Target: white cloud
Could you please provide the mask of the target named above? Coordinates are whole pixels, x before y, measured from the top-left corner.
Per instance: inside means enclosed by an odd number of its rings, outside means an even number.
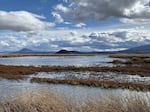
[[[69,25],[73,23],[70,22],[64,22],[64,24]]]
[[[46,27],[50,27],[54,26],[54,23],[46,22],[45,22],[41,20],[46,18],[45,17],[38,15],[25,11],[12,11],[8,12],[4,11],[0,11],[0,29],[3,30],[7,30],[22,31],[33,31],[42,30],[46,28]]]
[[[0,46],[7,47],[9,47],[9,44],[7,42],[1,41],[0,42]]]
[[[69,8],[66,7],[61,4],[57,4],[59,5],[56,5],[55,10],[60,11],[64,13],[65,13],[69,12]]]
[[[130,21],[130,23],[145,23],[150,22],[150,7],[145,5],[150,1],[148,0],[70,0],[70,2],[68,2],[68,7],[64,7],[62,4],[60,4],[54,9],[58,9],[65,13],[66,19],[69,18],[75,20],[82,21],[80,22],[85,21],[90,19],[93,20],[100,21],[113,17],[121,19],[126,19],[126,21],[124,20],[121,21],[125,22]]]
[[[75,27],[80,28],[85,27],[87,25],[84,23],[79,23],[75,25]]]
[[[56,12],[52,12],[52,16],[55,17],[55,22],[58,23],[63,23],[64,21],[60,14],[59,14]]]

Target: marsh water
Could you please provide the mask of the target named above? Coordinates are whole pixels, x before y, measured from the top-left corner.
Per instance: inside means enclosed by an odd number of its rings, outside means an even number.
[[[13,98],[17,98],[16,96],[25,94],[28,91],[33,92],[31,91],[44,90],[51,91],[60,93],[69,98],[73,98],[83,100],[81,99],[92,98],[96,98],[95,96],[99,95],[108,94],[108,95],[113,94],[117,96],[120,95],[125,96],[123,95],[132,94],[150,95],[150,92],[139,92],[127,90],[117,89],[104,89],[92,87],[80,86],[76,86],[57,84],[50,84],[42,83],[44,84],[35,83],[31,83],[30,80],[31,77],[49,78],[64,79],[76,79],[74,78],[83,79],[88,79],[107,80],[124,81],[135,82],[146,83],[150,83],[150,77],[143,77],[137,76],[139,75],[133,76],[125,74],[118,74],[109,72],[105,73],[99,72],[78,72],[72,71],[74,72],[57,72],[43,73],[31,74],[26,80],[14,81],[4,79],[0,79],[0,99],[4,99],[9,97]],[[44,65],[53,66],[114,66],[111,64],[106,63],[109,62],[113,61],[113,59],[103,55],[104,56],[50,56],[52,57],[44,56],[20,57],[4,58],[0,58],[0,64],[7,65],[15,65],[20,66],[18,65],[28,66],[32,65],[33,66],[40,66]]]
[[[0,64],[7,65],[16,65],[31,66],[29,65],[36,66],[40,66],[44,65],[53,66],[111,66],[111,64],[106,63],[109,62],[110,62],[114,59],[107,56],[103,55],[100,56],[36,56],[20,57],[16,57],[4,58],[0,58]]]
[[[48,73],[42,72],[35,74],[29,76],[29,78],[35,77],[40,78],[44,78],[57,79],[62,80],[67,79],[71,80],[76,79],[91,80],[106,81],[124,82],[140,83],[143,84],[150,84],[150,77],[142,77],[138,75],[123,74],[119,73],[107,72],[98,72],[88,71],[84,72],[68,71],[69,72],[63,71],[65,72],[50,72]]]
[[[53,93],[59,94],[65,97],[69,100],[73,98],[75,101],[80,102],[78,101],[82,102],[83,100],[83,102],[88,99],[91,100],[95,100],[100,96],[108,96],[125,97],[129,95],[140,95],[143,97],[150,96],[150,92],[142,92],[132,91],[125,89],[104,89],[95,87],[77,86],[66,85],[58,84],[48,84],[30,83],[30,82],[26,80],[27,81],[12,81],[3,79],[3,80],[0,81],[0,100],[4,100],[10,98],[8,99],[13,100],[19,98],[19,96],[26,95],[26,93],[31,93],[39,91],[49,91]]]

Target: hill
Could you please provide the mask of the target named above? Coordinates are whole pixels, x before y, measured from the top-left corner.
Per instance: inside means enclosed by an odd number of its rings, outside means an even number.
[[[53,52],[39,51],[32,50],[28,48],[24,48],[18,51],[12,52],[10,53],[21,54],[46,54],[53,53]]]
[[[13,53],[33,53],[34,51],[30,49],[26,48],[24,48],[20,50]]]
[[[142,54],[150,54],[150,43],[149,45],[145,45],[141,46],[128,49],[123,51],[119,51],[119,53],[129,53]]]
[[[80,52],[76,51],[72,51],[64,50],[65,49],[61,50],[55,53],[58,54],[80,54]]]

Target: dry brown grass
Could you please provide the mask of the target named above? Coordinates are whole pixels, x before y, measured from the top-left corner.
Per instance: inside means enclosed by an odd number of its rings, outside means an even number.
[[[35,93],[33,94],[29,93],[23,96],[17,98],[17,99],[8,101],[8,100],[1,103],[0,105],[1,109],[0,109],[1,111],[0,112],[67,112],[66,108],[67,110],[65,99],[57,94],[44,91],[42,92]]]
[[[146,58],[150,58],[150,54],[112,54],[110,55],[109,56],[109,57],[116,58],[142,58],[140,59]]]
[[[119,59],[114,60],[111,62],[109,63],[118,64],[123,64],[127,66],[129,65],[136,66],[134,65],[138,66],[136,65],[140,66],[144,66],[142,65],[149,66],[150,66],[150,54],[144,55],[140,55],[142,54],[138,55],[140,54],[112,54],[114,55],[110,55],[110,57],[114,58],[127,59],[123,61],[121,60],[117,60]]]
[[[69,100],[58,94],[54,93],[47,92],[43,91],[45,92],[39,92],[25,95],[14,100],[4,101],[5,102],[0,101],[0,112],[150,112],[150,97],[135,95],[130,95],[126,97],[116,97],[112,95],[113,96],[100,96],[96,98],[97,100],[87,100],[81,103],[82,102],[73,101],[75,100],[71,99]]]
[[[119,64],[125,64],[126,66],[129,65],[136,66],[134,65],[138,66],[142,66],[145,65],[150,66],[150,58],[146,59],[148,58],[141,58],[143,59],[139,58],[130,58],[125,61],[119,60],[114,60],[111,62],[108,63]]]

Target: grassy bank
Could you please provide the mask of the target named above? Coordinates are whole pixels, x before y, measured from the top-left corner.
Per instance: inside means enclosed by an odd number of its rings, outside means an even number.
[[[75,99],[69,99],[69,100],[58,94],[54,93],[47,92],[43,91],[44,92],[38,92],[30,94],[27,94],[17,98],[19,99],[11,100],[12,99],[5,101],[0,101],[0,112],[150,112],[150,97],[148,96],[133,95],[129,95],[125,97],[120,97],[122,96],[117,97],[113,96],[97,96],[97,100],[87,99],[87,100],[83,102],[78,102],[73,100]]]
[[[150,89],[150,85],[148,84],[138,83],[124,82],[110,81],[112,80],[108,81],[105,81],[91,80],[76,79],[72,80],[68,79],[60,80],[56,79],[44,78],[33,78],[32,77],[31,82],[42,83],[58,84],[62,84],[77,85],[90,86],[95,87],[108,88],[106,89],[111,88],[118,88],[127,89],[141,91],[149,91]]]
[[[150,66],[150,58],[149,60],[145,59],[135,58],[131,58],[133,59],[129,59],[125,61],[119,60],[114,60],[111,62],[109,63],[117,64],[126,65],[127,66],[131,65],[132,66],[141,66],[145,65],[146,66]]]
[[[146,58],[150,58],[150,54],[113,54],[109,55],[109,57],[114,58],[124,58],[126,59],[129,58],[127,59],[132,58],[139,58],[143,59]]]
[[[129,65],[136,66],[141,66],[145,65],[146,66],[150,66],[150,58],[136,57],[129,57],[131,58],[126,57],[126,58],[124,56],[124,59],[125,59],[127,60],[118,60],[119,59],[114,60],[111,62],[109,63],[118,64],[123,64],[127,66]]]

